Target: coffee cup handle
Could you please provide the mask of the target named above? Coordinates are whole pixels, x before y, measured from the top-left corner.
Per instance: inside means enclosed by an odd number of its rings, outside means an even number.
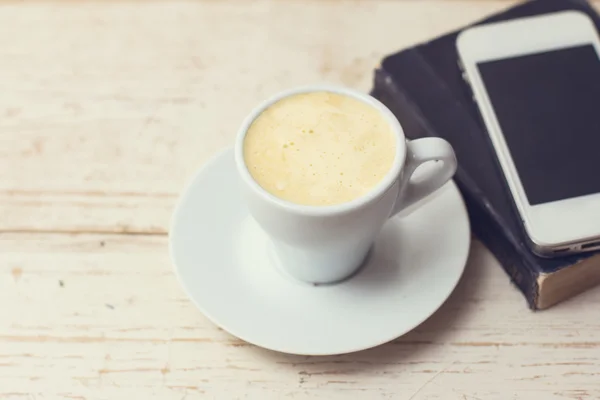
[[[419,202],[430,195],[441,187],[452,178],[457,168],[457,161],[453,148],[446,140],[439,138],[424,138],[406,142],[407,150],[405,165],[398,182],[399,187],[398,196],[392,212],[390,216],[394,216],[398,214],[407,215],[416,209]],[[417,168],[427,162],[436,161],[439,165],[428,171],[417,181],[413,181],[411,178]]]

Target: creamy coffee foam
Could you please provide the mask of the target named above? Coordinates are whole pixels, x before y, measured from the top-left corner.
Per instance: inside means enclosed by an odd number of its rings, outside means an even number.
[[[275,103],[260,114],[250,126],[244,141],[244,159],[249,172],[258,184],[273,195],[293,203],[316,206],[332,205],[348,202],[365,194],[382,180],[393,164],[396,148],[395,136],[389,123],[377,109],[359,100],[343,95],[326,92],[312,92],[290,96]]]

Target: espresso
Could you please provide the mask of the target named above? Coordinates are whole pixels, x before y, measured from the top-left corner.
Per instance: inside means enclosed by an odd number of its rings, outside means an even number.
[[[327,92],[309,92],[287,97],[270,106],[255,119],[249,128],[244,141],[244,157],[247,168],[256,182],[268,192],[282,199],[296,204],[316,206],[334,205],[351,201],[369,192],[389,171],[395,158],[396,146],[395,135],[389,123],[379,110],[359,100],[348,96]]]

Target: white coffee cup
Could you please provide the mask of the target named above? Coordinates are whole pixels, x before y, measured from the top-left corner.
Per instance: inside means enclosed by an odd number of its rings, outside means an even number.
[[[386,221],[407,208],[415,208],[418,202],[431,194],[449,181],[456,171],[457,164],[454,152],[450,144],[441,138],[429,138],[407,141],[400,123],[389,109],[373,97],[350,89],[326,86],[310,86],[286,91],[272,97],[255,108],[243,122],[237,135],[235,146],[235,160],[242,184],[242,190],[250,213],[270,238],[279,267],[298,280],[314,284],[333,283],[351,276],[363,263],[377,235]],[[351,201],[337,205],[311,206],[296,204],[279,198],[266,191],[253,179],[246,166],[243,148],[245,135],[253,121],[272,104],[295,94],[321,91],[331,92],[359,100],[379,110],[388,121],[396,137],[396,152],[393,164],[383,179],[366,194]],[[416,182],[409,180],[419,166],[428,161],[441,161],[439,167],[430,170]]]

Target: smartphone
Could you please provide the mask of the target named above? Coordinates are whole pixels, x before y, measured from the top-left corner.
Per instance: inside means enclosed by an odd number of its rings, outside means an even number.
[[[542,256],[552,256],[600,249],[600,42],[597,30],[589,17],[581,12],[567,11],[472,27],[462,32],[457,39],[457,48],[464,79],[469,84],[516,207],[533,251]]]

